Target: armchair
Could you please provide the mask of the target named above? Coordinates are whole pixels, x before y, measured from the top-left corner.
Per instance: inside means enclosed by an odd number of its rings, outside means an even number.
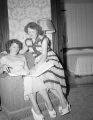
[[[26,117],[31,115],[31,102],[29,101],[25,101],[24,98],[24,91],[23,80],[22,76],[10,76],[7,74],[1,74],[0,77],[0,89],[1,103],[2,109],[9,119],[10,120],[18,120]],[[34,65],[34,59],[31,54],[27,52],[28,53],[24,54],[26,58],[29,69]],[[39,102],[39,107],[40,105],[41,110],[45,110],[46,109],[44,105],[43,106],[44,102],[43,100],[39,95],[39,93],[37,97],[37,98]],[[54,105],[56,105],[59,103],[55,101],[59,99],[55,99],[55,96],[53,94],[49,93],[50,95],[51,100],[52,100]],[[4,55],[6,55],[6,53],[0,53],[0,58]]]
[[[25,101],[24,99],[24,95],[23,80],[22,76],[17,76],[15,77],[7,75],[9,74],[3,73],[5,74],[1,74],[0,77],[0,89],[1,103],[2,109],[7,116],[8,116],[9,120],[11,119],[19,116],[21,118],[26,116],[32,112],[30,112],[31,106],[31,105],[30,101]],[[29,68],[31,68],[33,66],[34,60],[31,54],[30,53],[26,53],[25,56],[26,57]],[[0,58],[5,55],[6,55],[5,51],[4,53],[0,53]],[[30,63],[29,61],[30,58]]]

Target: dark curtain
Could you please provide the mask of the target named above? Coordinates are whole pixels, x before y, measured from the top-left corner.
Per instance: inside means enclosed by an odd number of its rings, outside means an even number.
[[[64,55],[64,51],[65,52],[67,47],[66,42],[67,44],[67,38],[66,25],[65,10],[64,4],[64,0],[51,0],[51,12],[52,20],[54,24],[56,31],[53,36],[53,43],[54,51],[57,53],[60,60],[63,66],[65,74],[65,78],[67,86],[67,94],[69,94],[70,87],[69,82],[70,74],[67,67],[67,57],[68,56]]]
[[[5,50],[5,46],[4,46],[6,41],[10,40],[9,39],[9,30],[8,17],[8,13],[7,0],[0,0],[0,52],[4,50]]]
[[[51,14],[52,20],[54,24],[56,31],[57,32],[53,33],[53,44],[54,50],[57,54],[63,64],[64,59],[63,56],[64,49],[66,48],[67,37],[66,32],[66,26],[65,13],[64,0],[51,0]]]
[[[54,25],[56,31],[57,32],[53,33],[53,45],[54,53],[55,51],[58,55],[58,31],[59,33],[58,28],[58,15],[59,9],[58,11],[59,6],[58,8],[59,5],[57,1],[58,0],[51,0],[51,15],[52,21]]]

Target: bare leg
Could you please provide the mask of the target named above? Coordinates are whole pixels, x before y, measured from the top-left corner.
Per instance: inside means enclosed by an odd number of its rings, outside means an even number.
[[[50,100],[48,95],[47,90],[42,90],[39,92],[41,96],[42,96],[45,101],[47,105],[49,110],[53,110],[53,107]]]
[[[35,120],[44,120],[44,116],[41,114],[40,110],[36,101],[36,93],[32,93],[34,94],[30,94],[29,96],[32,103],[32,109],[31,109],[33,116]]]
[[[49,91],[53,92],[56,97],[58,97],[58,98],[60,102],[60,106],[62,106],[63,110],[67,105],[68,103],[65,97],[61,88],[61,86],[57,87],[57,89],[52,89]]]
[[[31,102],[32,102],[32,106],[34,110],[36,113],[37,114],[41,114],[40,110],[36,101],[36,93],[33,93],[29,95]]]
[[[58,86],[56,90],[51,89],[51,90],[54,94],[55,95],[59,98],[60,103],[59,110],[60,115],[64,115],[70,112],[71,110],[70,105],[66,99],[61,88],[61,86],[59,86],[59,88]]]
[[[56,117],[56,113],[53,107],[49,98],[47,90],[43,90],[39,91],[44,100],[45,100],[47,109],[48,109],[49,114],[51,118],[55,118]]]

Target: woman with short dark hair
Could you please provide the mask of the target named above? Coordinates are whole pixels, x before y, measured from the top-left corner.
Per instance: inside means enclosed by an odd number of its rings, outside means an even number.
[[[7,41],[5,45],[6,47],[7,54],[0,59],[0,73],[2,73],[4,71],[10,75],[14,76],[23,75],[27,75],[29,72],[27,65],[26,60],[24,56],[19,54],[19,52],[22,48],[22,44],[19,40],[15,39],[10,39],[12,40]]]
[[[18,44],[19,48],[19,52],[23,47],[22,41],[21,43],[20,41],[16,39],[12,39],[8,41],[7,41],[5,45],[6,49],[6,52],[9,53],[10,53],[10,50],[11,44],[15,43]]]

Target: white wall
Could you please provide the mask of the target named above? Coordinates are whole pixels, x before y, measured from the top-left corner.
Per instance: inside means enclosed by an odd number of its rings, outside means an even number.
[[[93,46],[93,3],[88,3],[88,2],[86,3],[67,3],[65,4],[66,14],[67,30],[68,41],[67,46],[69,48],[76,47],[80,47]]]

